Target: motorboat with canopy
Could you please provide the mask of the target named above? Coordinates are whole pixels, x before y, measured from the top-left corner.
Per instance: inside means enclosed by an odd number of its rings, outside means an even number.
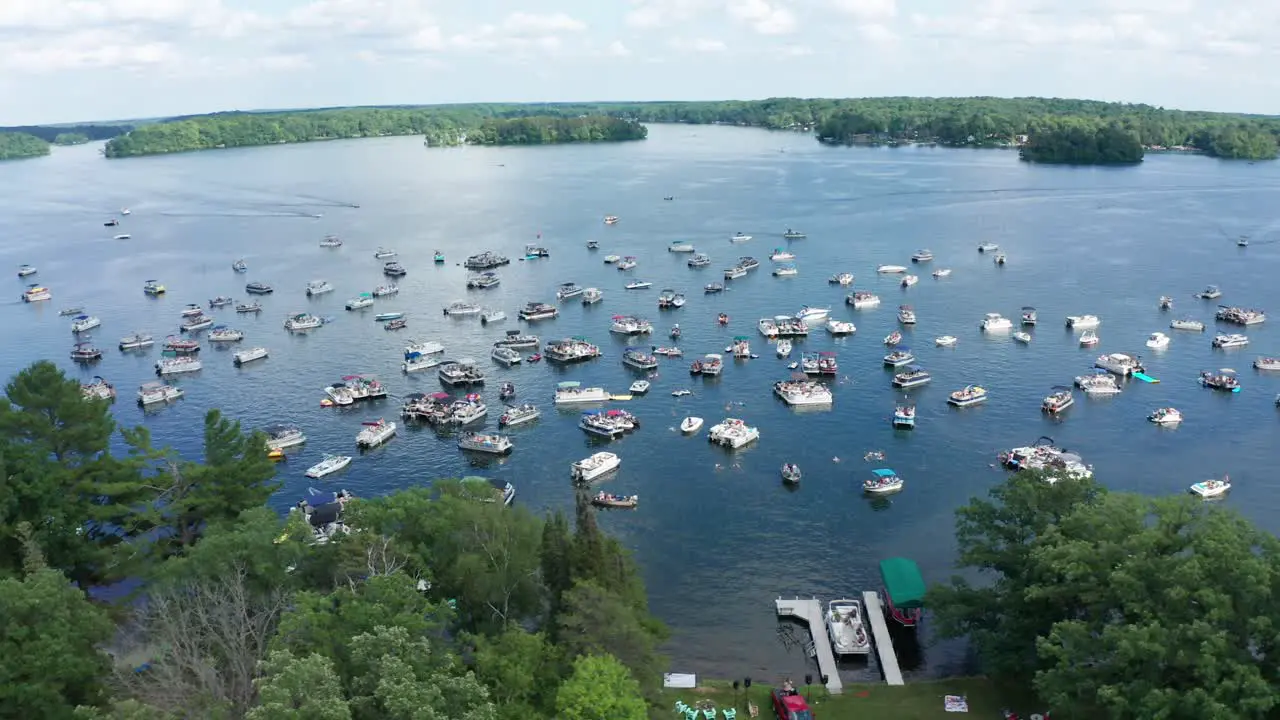
[[[882,596],[891,617],[905,627],[915,628],[921,620],[926,590],[926,586],[917,564],[910,559],[898,557],[880,561],[880,570],[884,588]]]

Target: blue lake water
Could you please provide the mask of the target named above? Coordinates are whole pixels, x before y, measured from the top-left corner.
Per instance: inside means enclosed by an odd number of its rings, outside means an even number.
[[[285,485],[274,504],[284,509],[317,484],[371,496],[449,476],[479,474],[513,481],[520,501],[540,510],[573,506],[568,464],[601,448],[576,427],[577,411],[557,412],[550,403],[555,382],[574,379],[622,393],[636,376],[619,363],[624,341],[607,332],[613,314],[638,314],[653,320],[657,345],[680,322],[685,359],[665,360],[649,395],[624,404],[644,426],[608,448],[623,457],[622,470],[602,487],[642,497],[640,510],[604,514],[602,524],[633,547],[646,572],[653,609],[673,627],[673,670],[767,679],[804,673],[804,653],[776,638],[772,599],[783,593],[831,598],[878,586],[877,560],[899,554],[917,559],[928,581],[953,572],[953,509],[1001,480],[995,453],[1046,435],[1083,455],[1108,487],[1151,493],[1182,493],[1191,482],[1229,472],[1236,486],[1227,502],[1272,531],[1280,525],[1275,468],[1279,379],[1251,369],[1255,356],[1280,353],[1272,323],[1247,328],[1252,345],[1240,351],[1211,350],[1215,303],[1191,297],[1208,283],[1223,286],[1223,303],[1276,308],[1280,251],[1280,166],[1152,155],[1136,169],[1033,167],[1002,151],[824,148],[805,135],[719,127],[654,126],[645,142],[587,147],[425,149],[415,138],[375,139],[106,161],[95,146],[56,149],[50,158],[0,164],[0,267],[35,264],[54,301],[26,306],[17,277],[0,307],[0,372],[6,377],[37,358],[50,358],[84,380],[100,373],[122,392],[114,411],[122,424],[147,424],[157,442],[196,455],[204,410],[216,406],[252,426],[296,422],[310,439],[279,468]],[[361,455],[343,474],[316,483],[302,474],[326,452],[351,452],[362,421],[398,416],[399,396],[442,389],[433,371],[401,375],[401,349],[410,338],[439,340],[452,358],[475,357],[488,371],[492,429],[502,380],[544,408],[540,422],[513,430],[514,455],[478,465],[432,429],[406,428],[385,447]],[[117,339],[133,331],[176,334],[181,306],[224,294],[243,300],[245,281],[274,284],[259,318],[212,313],[272,352],[269,359],[237,370],[229,350],[205,347],[201,373],[177,379],[187,397],[146,415],[133,401],[160,351],[119,353]],[[835,350],[841,367],[833,409],[797,413],[771,396],[770,385],[790,373],[756,331],[757,318],[796,312],[803,304],[832,306],[833,316],[857,323],[857,335],[834,340],[817,328],[796,351]],[[488,352],[527,300],[552,301],[558,282],[604,288],[606,300],[593,308],[566,301],[559,318],[532,326],[544,340],[583,334],[604,348],[605,358],[563,369],[545,363],[499,369]],[[1128,383],[1119,397],[1078,400],[1060,421],[1043,416],[1038,406],[1051,385],[1068,384],[1102,352],[1141,353],[1158,384]],[[918,404],[918,429],[904,434],[889,427],[897,392],[880,360],[901,303],[913,304],[921,318],[906,340],[935,381],[909,393]],[[378,300],[378,309],[406,311],[410,329],[393,334],[343,302],[384,282],[377,247],[393,247],[409,271],[398,297]],[[675,430],[685,415],[744,418],[763,431],[759,443],[731,454]],[[531,241],[548,246],[552,257],[503,267],[500,287],[468,292],[461,260],[486,248],[517,258]],[[356,373],[376,375],[390,385],[392,399],[350,409],[321,409],[322,387]],[[72,364],[70,322],[58,309],[80,304],[104,322],[92,335],[107,357],[87,370]],[[689,378],[688,362],[748,334],[761,358],[730,363],[718,381]],[[987,311],[1016,319],[1023,304],[1038,307],[1041,321],[1027,347],[978,330]],[[963,647],[931,641],[926,625],[924,659],[907,677],[963,670]],[[894,467],[906,480],[906,491],[878,505],[864,500],[859,485],[878,466]],[[903,264],[921,246],[938,256],[909,291],[873,271],[881,263]],[[854,311],[827,277],[843,270],[883,298],[879,309]],[[719,296],[704,296],[700,288],[745,253],[763,266]],[[809,234],[791,243],[799,276],[771,278],[768,256],[788,226]],[[464,297],[508,312],[505,324],[443,317],[442,307]],[[1198,370],[1222,367],[1238,369],[1245,389],[1233,396],[1200,388]],[[1082,350],[1062,318],[1085,313],[1102,317],[1100,346]],[[960,411],[946,406],[947,393],[972,382],[991,390],[989,403]],[[336,319],[311,333],[290,335],[281,328],[285,315],[304,310]],[[690,240],[715,261],[699,271],[665,247],[674,239]],[[1144,417],[1165,404],[1181,408],[1187,420],[1177,429],[1156,428]],[[666,286],[689,294],[684,309],[658,313],[655,295]],[[782,487],[777,469],[785,461],[800,463],[805,477],[797,492]],[[1168,321],[1187,314],[1208,323],[1206,334],[1172,332]],[[638,256],[639,268],[624,274],[601,261],[607,253]],[[982,241],[998,242],[1010,260],[1002,269],[975,248]],[[1173,336],[1167,351],[1148,352],[1143,341],[1156,330]],[[304,285],[322,277],[338,291],[308,300]],[[144,297],[142,283],[154,277],[169,287],[162,299]],[[848,679],[875,676],[875,660],[848,668]],[[651,291],[623,291],[630,276],[653,281]],[[133,210],[118,229],[102,227],[123,206]],[[317,247],[330,232],[346,240],[337,251]],[[934,336],[957,335],[955,348],[934,347]],[[1161,294],[1177,299],[1173,313],[1156,309]],[[886,452],[884,463],[862,462],[871,448]],[[928,276],[933,267],[954,268],[947,280]],[[250,265],[244,276],[229,267],[240,256]],[[736,231],[755,236],[749,243],[729,243]],[[432,265],[437,248],[449,262]]]

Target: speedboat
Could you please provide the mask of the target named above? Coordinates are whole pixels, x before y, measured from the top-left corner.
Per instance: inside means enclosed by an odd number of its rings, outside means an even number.
[[[851,322],[831,319],[826,323],[826,327],[829,333],[834,336],[844,336],[856,333],[856,326]]]
[[[861,309],[874,307],[880,305],[880,298],[873,293],[866,291],[856,291],[846,296],[846,303],[852,306],[856,309]]]
[[[877,273],[886,274],[901,274],[907,272],[907,267],[898,265],[880,265],[877,269]]]
[[[284,322],[284,329],[291,331],[299,331],[317,328],[321,326],[323,322],[319,317],[305,313],[298,313],[287,318]]]
[[[571,463],[571,477],[574,482],[582,484],[590,483],[602,476],[615,470],[620,466],[621,460],[616,454],[607,452],[597,452],[588,457]]]
[[[1126,377],[1136,373],[1145,373],[1145,368],[1142,364],[1140,358],[1122,353],[1111,353],[1102,355],[1095,360],[1095,367],[1113,373],[1122,377]]]
[[[1036,308],[1029,306],[1023,306],[1021,314],[1021,324],[1033,326],[1037,324],[1038,318]]]
[[[621,261],[617,263],[617,269],[620,271],[628,271],[634,269],[638,264],[638,259],[634,256],[624,256]]]
[[[523,358],[519,351],[509,347],[499,346],[495,346],[491,352],[492,359],[501,364],[510,367],[521,362]]]
[[[218,325],[211,328],[208,338],[210,342],[239,342],[245,337],[242,331],[223,325]]]
[[[586,288],[583,293],[581,301],[583,305],[590,305],[599,302],[603,299],[603,292],[597,288]]]
[[[919,263],[931,261],[935,258],[933,254],[929,249],[922,249],[915,252],[911,257],[911,261],[915,263]]]
[[[780,472],[783,482],[790,485],[794,485],[800,482],[802,475],[799,466],[792,463],[784,463],[781,467]]]
[[[70,306],[60,310],[58,314],[60,316],[72,316],[84,314],[84,306]]]
[[[1229,477],[1224,475],[1224,479],[1210,479],[1195,483],[1190,486],[1189,491],[1203,499],[1208,499],[1220,497],[1226,494],[1231,488]]]
[[[393,249],[389,249],[380,247],[374,254],[375,259],[382,259],[394,257],[399,253]]]
[[[693,416],[683,418],[680,427],[681,432],[685,434],[692,434],[697,432],[702,426],[704,422],[702,418]]]
[[[652,287],[652,282],[640,280],[634,280],[627,283],[624,287],[628,290],[648,289]]]
[[[965,407],[985,402],[988,398],[988,391],[980,386],[971,385],[949,394],[948,403],[957,407]]]
[[[637,380],[631,384],[629,391],[634,395],[642,395],[648,392],[651,386],[650,382],[646,380]]]
[[[154,340],[152,335],[139,331],[137,331],[132,334],[121,338],[119,342],[119,349],[123,351],[143,348],[148,347],[154,344]]]
[[[233,270],[238,273],[242,273],[247,272],[247,264],[243,259],[239,259],[232,263]]]
[[[770,260],[776,262],[795,260],[795,254],[783,248],[775,248],[772,252],[769,257]]]
[[[902,341],[903,337],[902,332],[895,330],[884,338],[883,343],[887,346],[895,346]]]
[[[793,317],[797,320],[807,323],[821,321],[828,318],[830,311],[830,307],[812,307],[805,305]]]
[[[591,503],[596,506],[604,508],[633,509],[638,506],[638,495],[630,495],[630,496],[608,493],[601,491],[591,498]]]
[[[145,406],[175,400],[183,396],[183,392],[180,388],[161,382],[149,382],[139,386],[138,397],[138,404]]]
[[[590,240],[586,242],[586,248],[589,250],[599,250],[599,241],[594,240]]]
[[[507,406],[502,414],[499,418],[499,427],[510,427],[530,422],[537,419],[540,415],[539,409],[534,405],[530,403],[525,403],[518,406]]]
[[[747,235],[740,232],[732,236],[730,239],[731,242],[739,243],[748,241],[752,239],[752,235]]]
[[[724,277],[727,280],[737,279],[747,276],[747,269],[738,265],[734,265],[733,267],[727,268],[723,271]]]
[[[955,336],[944,335],[935,339],[935,344],[940,347],[951,347],[957,344],[958,340]]]
[[[1018,342],[1025,344],[1030,344],[1032,340],[1032,336],[1028,333],[1024,331],[1020,331],[1013,333],[1013,339]]]
[[[87,332],[101,325],[101,320],[95,316],[91,316],[82,314],[74,318],[71,327],[71,331],[77,334]]]
[[[1146,342],[1147,347],[1158,350],[1167,348],[1170,342],[1170,338],[1162,332],[1155,332],[1151,334]]]
[[[396,435],[397,427],[395,422],[378,419],[380,420],[363,422],[363,428],[356,434],[356,443],[359,448],[372,448],[387,442]]]
[[[337,472],[348,466],[352,460],[352,456],[332,455],[326,454],[321,462],[309,468],[305,474],[307,478],[318,479]]]
[[[901,280],[900,285],[904,288],[910,287],[918,283],[919,279],[918,276],[912,275],[905,275]]]
[[[17,272],[17,276],[20,278],[26,277],[37,273],[38,271],[35,266],[25,264],[20,266],[19,270]]]
[[[148,295],[155,296],[166,293],[166,289],[164,285],[155,280],[147,280],[144,284],[143,289],[144,293]]]
[[[1086,330],[1081,336],[1078,343],[1083,347],[1089,347],[1096,345],[1100,342],[1099,336],[1091,330]]]
[[[984,242],[986,243],[979,244],[977,249],[979,253],[992,252],[999,250],[999,245],[995,243],[991,242]]]
[[[668,245],[668,252],[681,253],[695,253],[695,246],[689,241],[675,240]]]
[[[450,316],[460,316],[475,315],[480,313],[482,309],[478,304],[462,301],[455,301],[443,309],[443,314]]]
[[[719,283],[710,283],[704,286],[704,294],[713,294],[721,292],[724,290],[724,286]]]
[[[657,298],[657,304],[660,309],[672,309],[678,307],[676,304],[677,297],[683,298],[671,288],[661,290]]]
[[[981,325],[982,330],[986,332],[998,332],[1011,330],[1013,327],[1013,322],[997,313],[987,313]]]
[[[899,322],[904,325],[914,325],[917,321],[917,316],[912,306],[908,305],[900,305],[897,317]]]
[[[699,253],[696,254],[687,261],[687,266],[693,268],[709,266],[712,261],[710,255]]]
[[[327,248],[335,248],[343,246],[343,241],[335,235],[327,235],[319,241],[319,246]]]
[[[882,468],[873,471],[874,477],[863,481],[864,492],[871,494],[887,494],[899,491],[904,487],[904,481],[892,469]]]
[[[1254,369],[1272,371],[1280,370],[1280,358],[1274,357],[1258,357],[1253,363]]]
[[[255,301],[256,302],[237,304],[235,307],[235,312],[240,313],[257,313],[262,311],[263,307],[261,304]]]
[[[1116,377],[1107,371],[1099,371],[1091,374],[1075,377],[1075,385],[1089,395],[1110,395],[1119,394],[1122,390]]]
[[[621,258],[619,255],[613,254],[608,255],[604,256],[603,260],[605,264],[616,264],[620,262]]]
[[[306,295],[309,297],[327,293],[334,290],[333,286],[326,280],[321,279],[308,282],[306,288]]]
[[[1054,386],[1048,396],[1046,396],[1042,402],[1042,410],[1047,413],[1054,414],[1060,413],[1074,404],[1074,397],[1071,388],[1066,386]]]
[[[838,372],[838,361],[835,353],[828,351],[813,353],[804,353],[799,364],[802,373],[809,375],[835,376]]]
[[[238,351],[233,354],[233,364],[236,366],[241,366],[250,362],[268,357],[268,350],[264,347],[256,347]]]
[[[345,309],[353,311],[374,305],[374,301],[373,296],[369,293],[360,293],[359,295],[349,300],[345,304]]]
[[[1161,296],[1159,299],[1159,309],[1163,310],[1167,310],[1172,309],[1174,301],[1172,297],[1168,296]]]
[[[574,297],[580,296],[584,293],[584,289],[572,282],[565,282],[560,285],[556,292],[557,299],[562,301]]]
[[[886,366],[895,368],[900,366],[909,364],[915,361],[915,358],[908,347],[898,347],[883,357],[883,361]]]
[[[1222,296],[1222,292],[1218,286],[1214,285],[1208,285],[1205,289],[1198,293],[1198,297],[1204,299],[1216,299]]]
[[[1002,266],[1006,264],[1007,258],[1004,253],[997,253],[993,259],[994,263],[998,266]]]
[[[783,358],[788,357],[792,351],[793,348],[792,343],[789,339],[780,339],[776,346],[776,353],[778,357]]]
[[[934,278],[943,278],[948,277],[952,274],[952,269],[948,268],[938,268],[931,273]]]
[[[785,264],[777,267],[772,271],[772,275],[776,277],[786,277],[795,276],[799,273],[797,267],[793,264]]]
[[[1148,415],[1148,421],[1158,424],[1167,425],[1178,424],[1183,420],[1183,416],[1178,409],[1170,407],[1166,407],[1157,409]]]
[[[482,325],[486,325],[492,323],[500,322],[506,319],[505,311],[499,310],[487,309],[482,311],[480,320]]]
[[[1205,323],[1189,318],[1174,319],[1170,325],[1171,329],[1198,332],[1203,332],[1205,329]]]
[[[1079,316],[1066,316],[1066,327],[1075,330],[1092,329],[1097,328],[1100,324],[1100,319],[1092,315],[1083,315]]]
[[[1229,334],[1217,334],[1211,343],[1213,347],[1223,349],[1248,346],[1249,340],[1246,335],[1235,333]]]
[[[606,215],[603,220],[606,225],[613,225],[619,223],[619,217],[615,215]]]
[[[805,233],[788,228],[783,234],[783,239],[803,239],[807,237]]]
[[[832,275],[828,281],[831,284],[837,284],[843,286],[847,286],[852,285],[855,279],[853,274],[845,272]]]
[[[861,603],[855,599],[841,599],[829,601],[825,619],[832,649],[837,656],[852,655],[865,655],[871,652],[871,643],[867,629],[864,624]]]
[[[132,238],[131,234],[127,233],[123,233],[119,234],[113,235],[113,239],[118,240],[127,240]]]

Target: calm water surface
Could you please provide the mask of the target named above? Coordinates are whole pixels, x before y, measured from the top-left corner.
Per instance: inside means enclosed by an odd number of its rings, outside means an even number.
[[[25,282],[10,275],[8,301],[0,301],[0,372],[6,377],[37,358],[52,358],[77,377],[105,376],[122,391],[114,410],[122,424],[147,424],[157,442],[196,455],[204,410],[218,406],[251,426],[290,421],[303,427],[310,440],[279,467],[285,486],[273,504],[285,509],[306,492],[305,470],[326,452],[351,452],[362,421],[398,415],[399,396],[441,390],[434,371],[402,376],[400,351],[409,338],[440,340],[453,358],[476,357],[490,372],[485,398],[495,410],[502,380],[544,408],[541,422],[514,430],[515,454],[474,466],[447,436],[414,427],[322,483],[368,496],[468,473],[507,479],[518,485],[518,501],[539,509],[572,507],[568,464],[600,448],[576,427],[577,411],[557,412],[550,403],[555,382],[572,379],[623,393],[635,376],[619,363],[624,342],[608,333],[610,315],[636,313],[654,320],[656,344],[679,321],[686,358],[664,362],[649,395],[627,403],[644,427],[609,447],[623,458],[622,471],[604,487],[643,496],[638,512],[604,514],[601,522],[635,549],[647,575],[654,610],[673,627],[673,670],[725,676],[804,674],[804,654],[777,634],[771,601],[781,593],[835,597],[878,586],[877,560],[899,554],[917,559],[931,582],[948,577],[954,557],[953,509],[1001,480],[994,454],[1046,434],[1083,455],[1112,489],[1180,493],[1191,482],[1229,472],[1237,485],[1227,502],[1273,531],[1280,525],[1280,482],[1275,475],[1278,377],[1251,370],[1255,355],[1280,353],[1271,323],[1249,328],[1250,348],[1226,352],[1211,350],[1214,303],[1191,298],[1206,283],[1224,287],[1223,303],[1277,308],[1280,167],[1158,155],[1128,169],[1036,167],[999,151],[823,149],[806,136],[735,128],[654,126],[646,142],[592,147],[424,149],[415,138],[391,138],[106,161],[95,146],[56,148],[51,158],[0,164],[0,268],[34,263],[55,300],[27,306],[18,299]],[[270,359],[237,370],[229,349],[205,348],[203,372],[177,379],[185,399],[146,415],[132,402],[135,387],[151,379],[158,348],[139,354],[115,351],[117,338],[141,329],[161,338],[177,331],[180,307],[224,293],[243,300],[243,284],[254,279],[277,287],[259,318],[213,313],[271,351]],[[832,306],[834,316],[857,323],[857,335],[836,341],[819,329],[796,349],[837,351],[841,368],[833,410],[797,413],[770,396],[770,384],[789,373],[754,329],[757,318],[797,311],[803,304]],[[583,335],[603,346],[605,358],[579,366],[492,366],[488,351],[527,300],[552,301],[558,282],[604,288],[606,301],[592,308],[566,301],[559,319],[534,326],[543,339]],[[1062,421],[1044,418],[1038,405],[1052,384],[1068,384],[1105,351],[1141,353],[1159,384],[1128,383],[1122,396],[1078,401]],[[921,318],[906,340],[935,381],[910,393],[919,406],[919,429],[905,434],[889,427],[897,393],[880,361],[900,303],[912,303]],[[378,300],[378,310],[406,311],[410,329],[385,333],[368,312],[345,312],[344,300],[383,282],[377,247],[394,247],[409,271],[398,297]],[[743,417],[763,430],[758,445],[730,454],[675,430],[685,415]],[[516,257],[535,240],[551,248],[552,257],[504,267],[499,288],[467,292],[460,260],[485,248]],[[343,411],[319,407],[323,386],[353,373],[377,375],[391,386],[392,399]],[[70,321],[56,312],[80,304],[104,322],[93,338],[108,354],[89,370],[70,363]],[[716,382],[689,378],[692,357],[720,351],[735,334],[749,335],[760,359],[732,362]],[[1022,305],[1038,306],[1042,322],[1028,347],[977,329],[987,311],[1016,318]],[[887,502],[872,505],[858,490],[874,466],[860,458],[881,448],[908,488]],[[926,265],[910,291],[873,271],[881,263],[903,264],[922,246],[954,275],[935,281]],[[908,676],[947,674],[964,669],[963,647],[933,642],[925,626],[923,657]],[[884,299],[879,309],[855,312],[827,277],[845,270]],[[443,317],[440,308],[463,297],[505,310],[512,319],[496,325]],[[764,266],[716,297],[699,289],[744,253],[760,258]],[[771,278],[767,256],[789,226],[809,233],[791,244],[800,275]],[[1199,369],[1238,368],[1245,389],[1234,397],[1198,387]],[[1062,317],[1099,314],[1101,346],[1081,350]],[[957,411],[944,403],[948,392],[971,382],[990,388],[987,405]],[[280,326],[287,313],[305,310],[336,319],[311,333],[288,335]],[[665,247],[674,239],[691,240],[715,262],[695,271]],[[1153,427],[1144,416],[1165,404],[1180,407],[1187,420],[1176,430]],[[654,298],[663,286],[689,293],[685,308],[659,314]],[[793,493],[780,486],[777,468],[786,460],[803,466],[803,486]],[[1175,333],[1167,324],[1182,314],[1205,320],[1210,333]],[[624,274],[601,262],[605,254],[637,255],[640,267]],[[986,240],[1000,243],[1010,263],[999,269],[975,247]],[[310,301],[303,293],[307,280],[330,279],[338,291]],[[1164,352],[1144,352],[1147,334],[1161,329],[1174,337]],[[142,283],[154,277],[169,287],[160,300],[143,296]],[[848,668],[848,680],[876,676],[875,660]],[[651,280],[652,291],[623,291],[629,276]],[[133,209],[118,230],[101,225],[124,206]],[[338,251],[316,246],[330,232],[346,240]],[[1156,309],[1163,293],[1177,298],[1173,314]],[[935,348],[934,336],[959,336],[955,348]],[[229,264],[245,257],[251,271],[237,276]],[[1240,233],[1253,237],[1248,249],[1233,245]],[[739,230],[756,239],[731,245]],[[437,248],[449,262],[432,265]]]

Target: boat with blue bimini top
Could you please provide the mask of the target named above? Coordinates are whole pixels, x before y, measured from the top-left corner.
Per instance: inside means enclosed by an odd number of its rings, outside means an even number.
[[[894,470],[886,468],[873,470],[874,477],[863,481],[864,492],[871,494],[886,494],[898,492],[904,487],[904,480],[898,476]]]

